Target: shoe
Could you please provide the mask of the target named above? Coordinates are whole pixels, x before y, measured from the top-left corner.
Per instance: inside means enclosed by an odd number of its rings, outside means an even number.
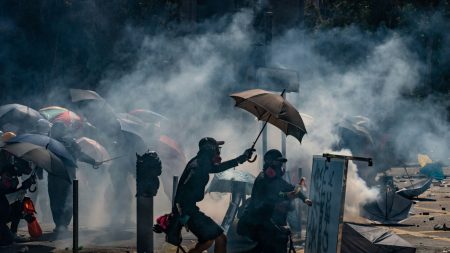
[[[54,233],[63,233],[68,231],[68,230],[67,226],[59,225],[60,226],[56,226],[53,230]]]

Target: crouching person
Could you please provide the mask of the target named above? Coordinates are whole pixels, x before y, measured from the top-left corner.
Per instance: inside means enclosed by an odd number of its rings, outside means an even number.
[[[282,169],[283,165],[287,160],[282,155],[280,151],[273,149],[266,152],[264,159],[263,171],[259,174],[254,183],[250,200],[245,210],[238,223],[237,230],[238,234],[249,238],[258,243],[250,252],[255,253],[286,253],[288,240],[290,235],[290,231],[287,227],[287,218],[288,212],[292,210],[291,201],[296,198],[300,198],[308,206],[312,206],[312,201],[306,198],[299,189],[285,181],[282,177],[284,173]]]

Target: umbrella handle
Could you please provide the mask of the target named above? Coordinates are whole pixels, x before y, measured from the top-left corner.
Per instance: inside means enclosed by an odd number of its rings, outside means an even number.
[[[32,193],[36,192],[37,188],[36,184],[35,186],[34,184],[34,188],[32,191],[32,186],[27,190],[31,193]]]
[[[254,163],[256,160],[258,155],[256,153],[254,157],[255,158],[253,158],[246,160],[250,163]]]

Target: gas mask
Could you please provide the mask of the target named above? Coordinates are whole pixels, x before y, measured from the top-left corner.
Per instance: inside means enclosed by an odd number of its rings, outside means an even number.
[[[222,160],[220,155],[221,147],[217,145],[212,143],[207,143],[209,144],[205,144],[201,147],[201,151],[205,153],[210,157],[211,157],[211,162],[215,165],[216,165],[220,164]]]
[[[264,164],[264,171],[265,175],[269,178],[273,178],[280,177],[284,176],[285,172],[285,169],[281,168],[283,167],[283,162],[275,160],[276,161],[271,161]]]

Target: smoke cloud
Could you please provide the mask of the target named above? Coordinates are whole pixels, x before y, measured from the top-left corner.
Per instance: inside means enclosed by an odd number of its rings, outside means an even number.
[[[287,94],[287,98],[299,111],[312,117],[307,124],[308,133],[301,144],[293,138],[287,137],[288,169],[303,168],[304,176],[309,176],[312,163],[312,156],[333,151],[333,146],[339,139],[335,127],[347,117],[358,115],[370,118],[378,134],[374,140],[378,143],[384,138],[389,140],[390,148],[376,153],[373,168],[350,163],[348,174],[346,212],[355,215],[362,204],[377,197],[377,190],[372,184],[376,173],[401,163],[413,162],[418,152],[428,152],[435,160],[448,160],[450,146],[450,127],[446,118],[446,105],[442,97],[432,94],[419,101],[408,97],[414,90],[426,86],[430,71],[425,56],[420,53],[425,48],[418,44],[416,35],[422,31],[443,29],[438,14],[428,23],[412,23],[408,27],[394,31],[382,28],[375,31],[365,31],[356,26],[313,31],[303,27],[296,27],[273,39],[268,66],[296,70],[300,77],[300,92]],[[95,88],[119,113],[141,108],[150,109],[170,119],[163,126],[182,145],[188,159],[196,154],[198,140],[203,137],[210,136],[227,141],[221,153],[224,159],[233,158],[251,146],[260,126],[250,114],[233,107],[233,101],[226,96],[232,92],[253,88],[243,81],[243,66],[250,65],[256,33],[252,27],[253,13],[249,10],[243,10],[235,14],[207,20],[196,26],[191,33],[151,32],[129,23],[124,29],[105,38],[118,38],[114,47],[107,48],[114,57],[97,61],[95,57],[90,59],[88,67],[103,66],[100,78],[92,77],[93,69],[76,72],[62,71],[56,66],[45,85],[54,84],[46,94],[32,95],[32,102],[38,106],[57,104],[70,105],[66,99],[67,88]],[[92,210],[88,220],[81,221],[84,226],[107,226],[104,198],[111,187],[120,187],[111,182],[106,170],[99,172],[86,172],[87,177],[95,186],[96,196],[81,193],[80,205],[85,205],[86,210]],[[209,195],[199,206],[219,222],[225,213],[227,202],[223,200],[216,201]],[[161,189],[155,201],[155,216],[170,211],[170,202]],[[269,148],[280,148],[280,131],[269,126]],[[134,192],[128,198],[116,200],[131,208],[131,213],[115,212],[115,215],[128,215],[135,221],[135,211],[132,202]],[[262,168],[261,154],[257,163],[244,165],[240,168],[256,175]],[[15,26],[6,19],[1,21],[0,25],[9,31]],[[101,16],[99,30],[108,27],[107,17]],[[87,79],[90,85],[76,83],[83,74],[89,74]],[[437,53],[443,59],[449,55],[448,49],[443,49]],[[27,101],[16,94],[10,99]],[[352,155],[348,150],[337,150],[341,154]],[[449,35],[442,35],[442,41],[449,41]],[[130,192],[136,187],[129,183]],[[31,94],[20,89],[19,93]],[[116,63],[124,61],[124,67]],[[7,70],[12,73],[12,65]],[[61,41],[70,40],[70,36]],[[183,168],[178,168],[180,175]],[[95,40],[95,36],[87,41]]]

